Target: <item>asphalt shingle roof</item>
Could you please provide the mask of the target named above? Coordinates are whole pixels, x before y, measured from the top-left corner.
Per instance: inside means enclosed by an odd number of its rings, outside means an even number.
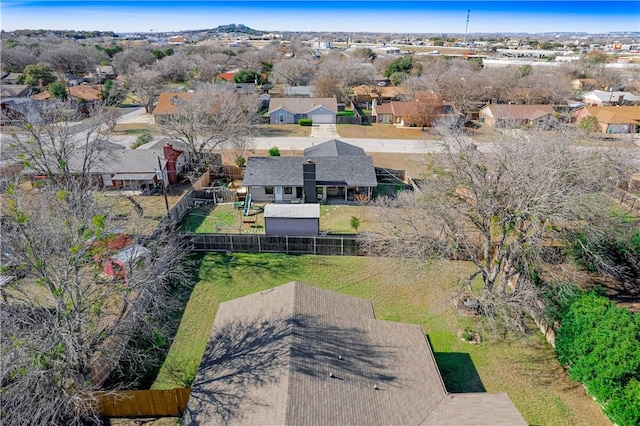
[[[485,424],[518,426],[527,424],[506,395],[477,394],[471,395],[447,395],[431,349],[420,326],[386,321],[376,319],[371,302],[297,282],[287,284],[220,304],[205,353],[194,383],[182,424],[323,425],[480,425]]]
[[[269,109],[269,114],[281,108],[295,114],[301,114],[308,113],[320,107],[323,107],[337,114],[337,103],[336,98],[276,98],[272,97],[270,100]]]
[[[366,156],[364,149],[334,139],[320,144],[309,147],[304,150],[304,158],[338,156]]]
[[[337,140],[331,140],[306,149],[304,157],[248,157],[243,183],[244,186],[303,186],[303,162],[309,159],[316,163],[316,183],[323,185],[339,185],[373,187],[377,185],[377,181],[372,157],[366,155],[363,149]]]

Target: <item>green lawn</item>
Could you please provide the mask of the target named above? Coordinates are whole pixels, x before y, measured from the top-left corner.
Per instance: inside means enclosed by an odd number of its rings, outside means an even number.
[[[452,297],[458,278],[469,274],[469,264],[449,262],[435,263],[420,269],[416,263],[394,259],[358,257],[328,257],[244,254],[208,254],[202,258],[198,282],[191,295],[169,354],[154,384],[157,389],[179,386],[184,369],[194,372],[202,357],[219,303],[295,280],[356,296],[372,301],[378,318],[420,324],[427,334],[448,390],[452,392],[486,391],[507,393],[530,424],[543,425],[604,425],[609,424],[593,401],[587,396],[580,385],[571,382],[556,361],[552,349],[538,332],[514,341],[494,341],[476,320],[458,315],[453,308]],[[468,326],[480,331],[485,340],[479,345],[470,345],[457,338],[456,333]]]
[[[204,233],[237,233],[240,228],[242,210],[233,208],[232,204],[223,203],[215,206],[209,205],[191,210],[180,225],[183,232]],[[359,232],[375,230],[379,227],[371,214],[367,214],[367,208],[360,206],[321,205],[320,210],[320,231],[335,234],[351,234],[355,232],[351,225],[351,217],[356,215],[360,220]],[[264,219],[262,213],[252,212],[251,218],[256,218],[256,223],[243,223],[242,228],[243,232],[255,233],[257,229],[264,231]]]
[[[180,225],[183,232],[204,233],[231,233],[238,232],[242,212],[238,209],[234,209],[232,204],[219,204],[215,206],[209,205],[204,206],[191,210]]]

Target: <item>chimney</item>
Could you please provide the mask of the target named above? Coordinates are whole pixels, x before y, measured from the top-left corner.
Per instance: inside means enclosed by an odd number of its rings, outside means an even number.
[[[305,203],[317,203],[316,190],[316,163],[310,160],[308,160],[303,163],[303,192]]]
[[[166,170],[167,172],[167,176],[169,184],[174,184],[178,181],[176,164],[177,152],[173,148],[172,144],[167,143],[163,147],[163,153],[165,160],[167,160]]]

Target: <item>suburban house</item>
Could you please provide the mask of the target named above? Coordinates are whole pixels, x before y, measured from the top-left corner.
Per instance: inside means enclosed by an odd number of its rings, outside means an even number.
[[[301,119],[312,119],[314,124],[330,124],[336,122],[336,115],[338,111],[336,98],[277,98],[271,97],[269,104],[269,109],[270,123],[275,124],[279,123],[286,124],[295,124]]]
[[[71,86],[67,89],[69,97],[81,101],[96,101],[102,99],[102,93],[99,85],[97,88],[89,85],[80,85],[78,86]]]
[[[71,73],[64,73],[59,75],[59,80],[67,86],[76,86],[81,84],[85,81],[84,80],[83,78]]]
[[[174,103],[174,99],[185,100],[191,98],[191,93],[185,92],[180,92],[176,93],[172,92],[165,92],[160,94],[157,102],[152,114],[157,122],[161,122],[164,117],[172,115],[176,112],[176,107]]]
[[[320,204],[278,204],[270,203],[265,206],[263,214],[265,222],[265,231],[266,235],[307,235],[311,236],[319,234],[320,212]]]
[[[362,104],[366,103],[370,104],[374,101],[377,103],[387,102],[404,99],[406,95],[405,90],[399,86],[373,86],[362,84],[364,85],[357,86],[351,89],[350,93],[350,97],[353,102],[357,104]]]
[[[604,106],[627,105],[636,105],[640,104],[640,96],[635,95],[630,92],[618,91],[609,91],[595,90],[584,95],[582,99],[583,103],[589,106]]]
[[[115,144],[106,144],[95,150],[96,154],[95,159],[89,170],[93,184],[97,187],[103,189],[129,189],[144,190],[176,183],[179,175],[178,165],[183,164],[182,156],[184,152],[174,149],[171,144],[164,144],[161,149],[127,149]],[[82,170],[83,156],[70,158],[69,165],[71,171]],[[34,179],[42,179],[46,177],[36,175],[33,171],[27,169],[22,172]]]
[[[17,97],[26,97],[30,95],[33,91],[32,87],[28,85],[6,84],[0,84],[0,98]]]
[[[595,90],[601,87],[601,85],[596,79],[590,78],[586,78],[582,79],[577,79],[573,80],[571,84],[573,89],[582,91],[587,90]]]
[[[376,117],[376,122],[381,123],[394,124],[398,126],[410,126],[413,124],[406,117],[408,111],[412,103],[417,101],[393,101],[389,103],[385,103],[378,105],[374,104],[372,107],[372,116]],[[439,119],[445,118],[462,119],[462,115],[456,108],[454,103],[450,102],[443,102],[441,108],[440,107]]]
[[[305,149],[304,156],[262,157],[248,157],[243,183],[254,201],[269,202],[307,203],[330,202],[354,202],[358,193],[371,197],[373,189],[378,186],[372,157],[366,155],[364,149],[336,140],[331,140]]]
[[[495,127],[515,127],[526,126],[542,128],[547,128],[556,120],[555,115],[555,111],[552,105],[525,105],[503,104],[490,104],[481,109],[479,115],[480,120],[490,126]]]
[[[407,108],[409,107],[410,103],[405,101],[394,101],[378,105],[374,102],[372,106],[372,114],[376,119],[376,123],[393,124],[404,126],[404,119],[406,115]]]
[[[449,393],[446,389],[429,342],[421,326],[377,319],[371,302],[298,282],[290,282],[280,286],[221,303],[218,308],[206,348],[196,376],[182,421],[183,425],[207,424],[212,425],[244,424],[263,425],[467,425],[522,426],[528,425],[507,394],[475,393]]]
[[[604,133],[615,134],[626,133],[637,133],[640,125],[640,106],[586,106],[575,110],[572,114],[572,120],[579,123],[583,119],[590,117],[596,117],[600,130]]]
[[[22,125],[26,123],[39,124],[43,121],[42,113],[47,109],[49,105],[48,103],[31,98],[21,97],[14,98],[10,97],[5,98],[3,97],[0,101],[0,125]]]
[[[4,84],[8,84],[12,85],[17,83],[18,79],[24,74],[22,73],[8,73],[1,78],[1,83]]]

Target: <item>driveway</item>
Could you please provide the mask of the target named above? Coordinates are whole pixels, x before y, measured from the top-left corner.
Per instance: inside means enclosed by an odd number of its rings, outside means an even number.
[[[310,137],[313,138],[317,138],[325,140],[337,139],[339,136],[337,132],[336,124],[313,124],[312,127]]]

